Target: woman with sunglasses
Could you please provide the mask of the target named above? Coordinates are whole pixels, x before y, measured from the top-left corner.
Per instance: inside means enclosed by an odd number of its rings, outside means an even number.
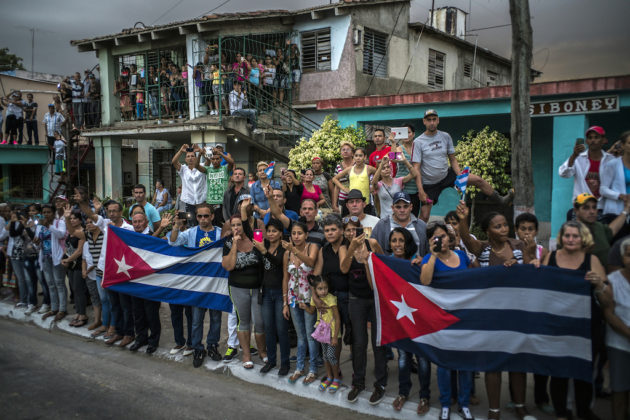
[[[341,245],[339,249],[340,269],[342,273],[348,273],[349,304],[348,308],[352,327],[352,359],[353,371],[352,388],[348,395],[348,401],[353,402],[357,401],[359,393],[365,389],[365,380],[367,360],[367,345],[368,341],[367,324],[371,322],[371,339],[374,356],[375,376],[376,380],[374,392],[370,398],[370,404],[378,404],[383,398],[387,381],[387,360],[385,347],[376,345],[376,315],[374,296],[368,278],[367,260],[370,252],[382,253],[383,252],[377,241],[373,239],[366,239],[359,219],[355,215],[343,218],[344,230],[344,235],[349,245]]]

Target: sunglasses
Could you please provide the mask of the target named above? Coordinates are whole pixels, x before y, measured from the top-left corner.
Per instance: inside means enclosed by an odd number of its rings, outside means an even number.
[[[353,223],[359,222],[359,218],[356,216],[350,216],[348,217],[344,217],[342,220],[343,224],[346,224],[350,222],[355,222]]]
[[[197,216],[196,216],[198,219],[203,218],[209,218],[210,216],[210,214],[197,214]]]

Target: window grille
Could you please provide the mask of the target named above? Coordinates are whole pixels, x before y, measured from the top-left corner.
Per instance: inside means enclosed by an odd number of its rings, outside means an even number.
[[[435,50],[429,49],[428,72],[428,85],[436,89],[444,89],[445,61],[445,54]]]
[[[377,77],[387,77],[387,42],[388,38],[386,34],[376,32],[366,28],[364,34],[363,65],[363,74],[373,75]]]
[[[322,71],[331,70],[331,47],[330,28],[315,30],[317,31],[302,32],[301,36],[302,62],[302,69],[304,72],[315,71]]]

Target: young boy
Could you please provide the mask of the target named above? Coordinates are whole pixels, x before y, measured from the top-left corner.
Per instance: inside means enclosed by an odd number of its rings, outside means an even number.
[[[59,133],[55,133],[54,151],[55,161],[55,174],[60,175],[66,172],[65,164],[66,156],[66,142]]]

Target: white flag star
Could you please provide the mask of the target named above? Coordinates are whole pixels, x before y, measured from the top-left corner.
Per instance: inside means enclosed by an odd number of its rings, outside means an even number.
[[[115,262],[118,266],[117,274],[121,273],[122,272],[126,274],[130,279],[131,277],[128,271],[132,268],[134,268],[131,266],[126,264],[124,254],[121,259],[121,260],[114,259]]]
[[[407,317],[415,326],[415,321],[413,317],[412,313],[418,310],[408,306],[404,299],[404,295],[401,295],[401,302],[395,301],[389,301],[398,308],[398,312],[396,320],[402,319],[400,318]]]

